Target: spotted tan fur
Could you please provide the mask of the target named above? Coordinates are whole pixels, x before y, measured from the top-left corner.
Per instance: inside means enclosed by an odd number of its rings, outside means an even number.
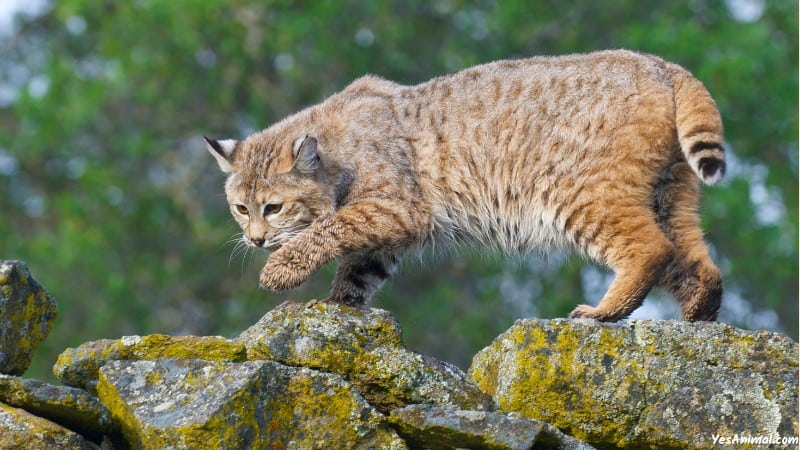
[[[339,266],[328,301],[363,305],[392,273],[403,250],[437,241],[473,240],[511,252],[560,247],[575,250],[613,268],[616,277],[598,306],[579,305],[570,315],[612,321],[626,317],[639,306],[653,285],[663,286],[677,298],[684,320],[715,320],[722,295],[721,274],[708,255],[697,213],[700,180],[713,185],[723,176],[725,168],[721,120],[717,108],[704,86],[683,68],[653,56],[624,51],[605,51],[588,54],[493,62],[413,86],[404,86],[372,76],[360,78],[341,92],[241,141],[206,141],[228,178],[225,191],[233,213],[250,244],[274,250],[260,274],[260,285],[277,291],[298,286],[323,264],[338,258]]]

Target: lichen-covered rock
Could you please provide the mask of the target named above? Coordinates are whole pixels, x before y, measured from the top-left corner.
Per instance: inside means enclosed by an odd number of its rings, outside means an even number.
[[[109,412],[96,398],[82,390],[69,387],[51,385],[37,380],[26,379],[5,375],[0,375],[0,402],[19,408],[68,428],[96,442],[102,442],[103,436],[113,433],[114,429]]]
[[[57,309],[56,303],[32,277],[26,264],[20,261],[0,260],[0,373],[4,374],[19,375],[23,374],[30,364],[35,350],[50,332],[51,324],[56,317]]]
[[[367,404],[340,376],[263,361],[255,362],[231,363],[181,359],[160,359],[155,361],[110,361],[100,371],[99,396],[123,427],[123,434],[133,448],[161,449],[230,448],[266,449],[283,448],[358,448],[399,449],[406,448],[404,443],[388,425],[385,417]]]
[[[467,377],[465,373],[455,366],[428,356],[408,351],[403,348],[394,348],[380,347],[356,357],[353,370],[349,372],[337,372],[336,367],[326,367],[322,370],[333,371],[347,377],[360,393],[373,405],[384,412],[413,403],[428,403],[456,408],[469,408],[477,410],[488,410],[495,409],[491,399],[480,391]]]
[[[497,450],[525,450],[541,448],[553,449],[588,450],[594,448],[573,438],[566,436],[550,425],[512,413],[457,410],[430,405],[408,405],[407,407],[392,411],[389,420],[412,447],[439,450],[458,448]]]
[[[211,336],[173,336],[156,334],[145,336],[128,336],[114,340],[105,339],[85,343],[76,348],[69,348],[60,354],[53,368],[53,372],[58,379],[66,385],[84,389],[95,395],[99,368],[112,360],[155,360],[161,358],[183,358],[216,361],[241,362],[247,360],[247,352],[244,344],[221,337]]]
[[[0,403],[0,449],[36,449],[59,450],[95,450],[101,448],[79,435],[61,426],[23,410]]]
[[[236,340],[245,343],[250,360],[271,359],[293,365],[302,365],[308,367],[342,367],[346,371],[351,371],[360,355],[381,347],[402,348],[402,332],[395,318],[388,311],[372,308],[364,309],[312,300],[304,304],[285,302],[267,313],[255,324],[240,334]]]
[[[312,300],[305,304],[285,303],[269,312],[257,323],[241,334],[237,340],[246,344],[249,360],[273,360],[287,365],[309,367],[340,375],[353,384],[369,403],[386,413],[396,408],[415,403],[429,403],[461,409],[488,410],[494,408],[491,399],[480,391],[461,370],[454,366],[407,350],[403,345],[400,328],[395,318],[386,311],[370,308],[363,309]]]
[[[713,446],[713,436],[766,435],[796,436],[798,432],[798,344],[780,334],[739,330],[726,324],[667,321],[632,321],[619,324],[604,324],[589,320],[521,320],[473,358],[469,376],[505,410],[519,412],[528,417],[548,422],[578,438],[599,446],[616,446],[624,448],[708,448]]]

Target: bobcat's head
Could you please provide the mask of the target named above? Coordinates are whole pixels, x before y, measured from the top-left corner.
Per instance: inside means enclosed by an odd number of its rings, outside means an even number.
[[[316,137],[305,135],[283,142],[279,139],[267,139],[263,136],[256,135],[243,141],[205,139],[209,150],[216,159],[223,172],[229,174],[225,187],[226,196],[233,216],[243,230],[243,240],[249,245],[270,250],[274,250],[299,233],[320,216],[333,213],[337,202],[335,191],[328,181],[327,170],[323,169]]]

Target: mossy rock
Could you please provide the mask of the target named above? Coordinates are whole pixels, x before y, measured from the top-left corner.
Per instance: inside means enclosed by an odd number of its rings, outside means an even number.
[[[0,374],[22,375],[31,363],[34,351],[49,333],[57,312],[56,302],[32,277],[26,264],[20,261],[0,260]]]
[[[340,375],[355,386],[361,395],[382,412],[387,413],[393,409],[415,403],[427,403],[467,410],[491,410],[494,404],[458,367],[407,350],[403,344],[400,326],[389,312],[373,308],[359,308],[318,301],[311,301],[305,304],[286,302],[275,308],[238,337],[237,341],[245,343],[249,360],[271,360],[294,366],[308,367]]]
[[[341,377],[305,368],[289,367],[273,362],[228,363],[181,359],[161,359],[154,361],[111,361],[100,370],[99,396],[121,424],[125,438],[133,448],[155,449],[236,448],[263,449],[288,448],[351,448],[404,449],[405,444],[388,425],[385,417],[365,402]]]
[[[116,430],[108,410],[103,406],[97,398],[80,389],[49,384],[38,380],[26,379],[5,375],[0,375],[0,402],[22,409],[75,431],[97,443],[102,442],[104,436],[114,434]]]
[[[550,423],[576,437],[599,447],[644,448],[708,448],[713,446],[713,435],[731,436],[735,434],[796,436],[798,432],[797,410],[798,406],[798,344],[780,334],[740,330],[725,324],[669,321],[632,321],[609,325],[591,320],[530,320],[518,321],[490,345],[475,356],[469,374],[482,390],[493,397],[500,408]]]
[[[74,432],[43,418],[34,415],[22,409],[15,408],[0,402],[0,449],[36,449],[59,450],[99,450],[98,446]]]
[[[76,348],[69,348],[60,354],[53,368],[54,375],[66,385],[81,388],[95,394],[99,369],[110,361],[119,360],[155,360],[161,358],[182,358],[237,362],[246,360],[246,347],[242,344],[219,336],[173,336],[156,334],[144,336],[128,336],[114,340],[105,339],[85,343]]]
[[[524,417],[515,413],[457,410],[431,405],[417,404],[392,411],[389,420],[398,430],[401,436],[414,448],[421,448],[435,450],[445,450],[457,448],[500,450],[557,449],[566,450],[592,450],[592,446],[565,435],[549,424]]]

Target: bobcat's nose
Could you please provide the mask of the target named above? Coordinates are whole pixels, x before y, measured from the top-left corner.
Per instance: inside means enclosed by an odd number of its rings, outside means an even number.
[[[251,242],[256,246],[258,247],[262,247],[265,241],[263,238],[251,238]]]

